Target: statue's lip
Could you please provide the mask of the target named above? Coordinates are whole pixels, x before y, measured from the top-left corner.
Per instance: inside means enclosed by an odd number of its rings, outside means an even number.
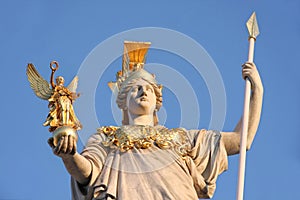
[[[142,96],[141,98],[140,96],[140,101],[148,101],[148,98],[146,96]]]

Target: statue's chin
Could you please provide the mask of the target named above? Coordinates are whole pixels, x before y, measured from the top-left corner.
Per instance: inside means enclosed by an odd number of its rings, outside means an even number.
[[[73,128],[69,126],[63,126],[58,128],[53,132],[53,144],[56,146],[59,140],[62,136],[68,136],[70,135],[76,139],[76,142],[78,138],[77,133],[77,131]]]

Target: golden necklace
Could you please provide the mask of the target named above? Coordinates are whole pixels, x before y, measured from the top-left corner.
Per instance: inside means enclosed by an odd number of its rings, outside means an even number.
[[[168,129],[162,126],[157,126],[131,125],[120,126],[122,127],[110,126],[103,126],[97,130],[99,134],[104,134],[108,137],[102,144],[111,148],[118,148],[122,152],[124,152],[134,148],[141,149],[146,149],[154,145],[155,145],[162,149],[170,149],[172,148],[181,156],[185,157],[190,149],[190,142],[188,138],[185,130],[181,128],[172,129]]]

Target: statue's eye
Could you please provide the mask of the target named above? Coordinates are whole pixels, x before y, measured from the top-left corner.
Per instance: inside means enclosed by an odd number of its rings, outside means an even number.
[[[136,86],[135,85],[132,89],[132,92],[137,92],[138,91],[138,87]]]
[[[153,93],[153,89],[149,84],[146,89],[148,89],[146,90]]]

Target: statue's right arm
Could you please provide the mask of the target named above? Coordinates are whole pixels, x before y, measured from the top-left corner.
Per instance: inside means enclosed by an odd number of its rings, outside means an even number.
[[[47,141],[52,149],[54,154],[62,158],[63,161],[66,168],[70,174],[76,181],[82,185],[86,185],[89,183],[92,170],[92,166],[90,161],[86,158],[78,153],[77,150],[77,143],[75,138],[70,135],[68,136],[64,136],[60,138],[56,146],[53,145],[53,138],[51,138]]]

